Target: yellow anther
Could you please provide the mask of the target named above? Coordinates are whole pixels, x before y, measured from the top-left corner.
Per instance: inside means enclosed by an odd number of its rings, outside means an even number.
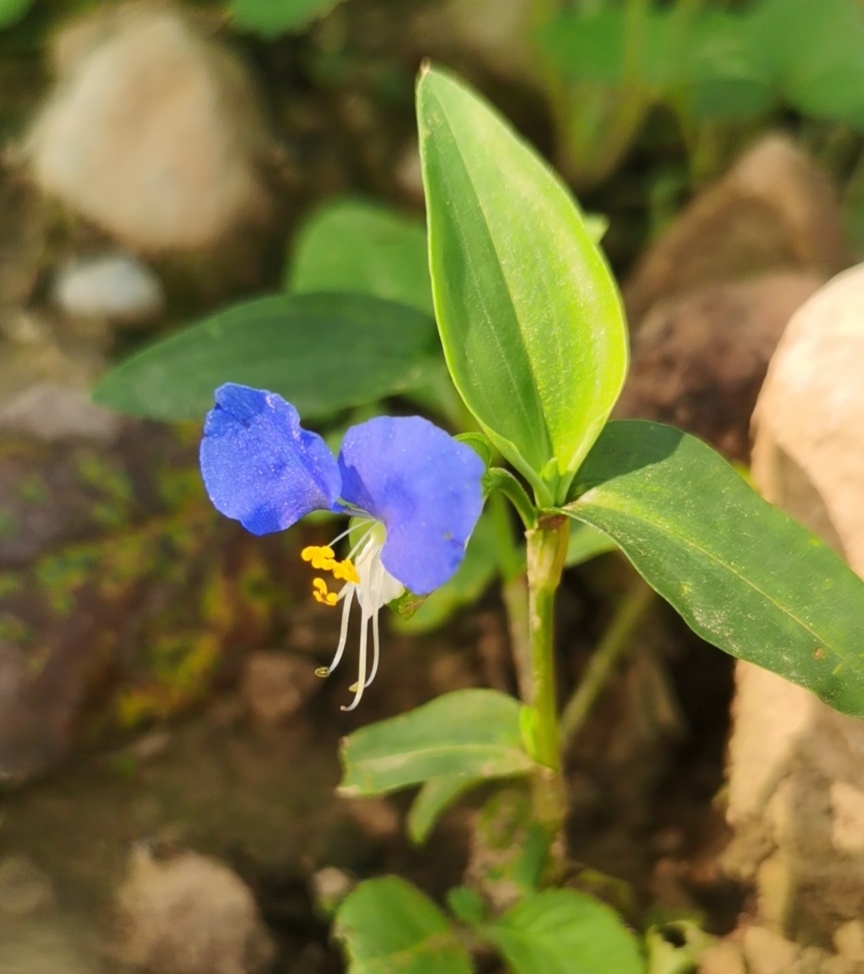
[[[316,601],[322,604],[333,606],[337,603],[338,598],[337,593],[329,591],[327,584],[324,579],[317,578],[313,580],[313,596]]]
[[[327,678],[331,673],[330,667],[324,666],[316,668],[314,672],[317,677],[322,678]]]
[[[330,571],[336,563],[335,560],[335,554],[332,548],[328,546],[307,546],[301,552],[301,557],[303,561],[311,562],[312,567],[317,570],[323,570]]]
[[[331,570],[335,579],[347,581],[352,584],[359,585],[360,580],[355,566],[351,560],[346,558],[341,562],[337,562]]]

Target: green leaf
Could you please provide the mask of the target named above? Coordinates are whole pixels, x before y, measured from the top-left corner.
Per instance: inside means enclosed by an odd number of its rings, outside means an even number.
[[[535,891],[549,862],[550,838],[542,825],[536,820],[529,783],[523,780],[494,790],[476,817],[472,845],[484,864],[482,876],[478,878],[482,888],[493,903],[511,902]]]
[[[584,894],[565,889],[549,889],[527,897],[510,910],[498,921],[482,928],[482,932],[498,947],[510,968],[519,974],[643,974],[645,966],[635,938],[612,909]]]
[[[430,631],[442,625],[460,609],[475,602],[490,585],[498,570],[498,550],[493,519],[487,508],[481,516],[469,541],[464,558],[453,577],[425,599],[419,609],[408,618],[394,619],[395,628],[405,632],[419,633]]]
[[[548,57],[571,83],[590,83],[615,89],[630,84],[659,89],[677,65],[669,53],[673,37],[670,26],[674,18],[669,12],[643,3],[640,7],[632,3],[627,11],[610,7],[592,10],[562,10],[537,32],[536,38]]]
[[[567,514],[600,529],[614,539],[649,584],[673,605],[697,634],[733,655],[757,664],[813,691],[834,709],[864,718],[864,646],[862,642],[864,583],[828,547],[787,516],[760,498],[720,456],[699,440],[673,428],[650,422],[623,421],[609,423],[580,471],[574,491],[579,497],[563,509]]]
[[[574,567],[584,563],[602,554],[617,550],[618,546],[613,540],[595,528],[583,523],[574,522],[571,527],[564,567]]]
[[[433,902],[415,887],[396,877],[382,877],[363,882],[344,899],[337,912],[334,930],[335,936],[345,944],[349,960],[348,974],[470,974],[473,970],[468,952],[458,938],[454,927]]]
[[[754,42],[749,17],[721,10],[707,9],[685,21],[676,51],[674,79],[687,107],[694,118],[707,121],[717,119],[748,119],[767,113],[773,106],[776,95],[766,74],[761,47]]]
[[[432,320],[417,310],[369,296],[340,294],[276,295],[238,304],[151,346],[107,373],[94,389],[93,400],[121,412],[162,420],[201,419],[212,405],[214,389],[230,380],[279,393],[294,404],[305,420],[324,418],[338,411],[408,389],[424,379],[426,364],[435,361],[435,335]]]
[[[359,292],[398,302],[432,315],[433,307],[427,255],[426,232],[423,223],[388,208],[354,199],[343,199],[326,204],[305,223],[298,236],[294,255],[286,280],[286,289],[294,293],[321,291]]]
[[[480,894],[472,888],[464,886],[459,886],[449,890],[447,894],[447,904],[453,914],[459,919],[468,924],[477,925],[483,921],[488,912],[488,907]]]
[[[377,795],[424,782],[433,778],[458,776],[471,780],[498,778],[528,773],[535,766],[520,744],[518,701],[499,692],[482,689],[467,689],[446,694],[408,713],[360,729],[343,740],[341,756],[345,774],[338,791],[345,796]]]
[[[821,0],[817,5],[810,0],[762,0],[749,18],[754,41],[760,51],[766,71],[788,101],[803,113],[842,122],[864,129],[864,12],[859,5],[849,0]]]
[[[576,206],[562,182],[486,103],[443,71],[426,70],[418,81],[417,106],[429,228],[430,263],[436,312],[445,355],[454,382],[469,409],[500,452],[538,488],[545,469],[549,495],[564,498],[569,481],[599,433],[622,387],[627,365],[627,338],[620,300],[613,279]]]
[[[33,4],[33,0],[0,0],[0,29],[12,26],[23,18]]]
[[[341,0],[231,0],[230,13],[235,25],[240,29],[256,33],[266,38],[273,38],[283,33],[302,30],[314,20],[322,16],[335,6]]]
[[[717,939],[704,932],[698,924],[691,920],[681,919],[650,928],[645,935],[645,944],[648,955],[648,974],[696,974],[700,956]]]
[[[441,815],[465,793],[483,780],[458,775],[454,776],[433,778],[424,783],[413,802],[407,818],[407,830],[410,840],[416,845],[421,845],[425,842]]]
[[[494,448],[489,440],[483,434],[474,432],[468,432],[455,435],[455,439],[468,445],[481,457],[487,469],[493,465],[495,458],[495,453]]]

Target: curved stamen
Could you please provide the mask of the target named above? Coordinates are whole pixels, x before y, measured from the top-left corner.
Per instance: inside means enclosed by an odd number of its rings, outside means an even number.
[[[369,614],[368,609],[364,607],[361,614],[361,635],[359,656],[358,679],[352,688],[355,694],[354,698],[350,705],[340,707],[341,711],[349,712],[356,708],[361,701],[366,684],[366,668]]]
[[[375,612],[372,617],[373,641],[373,660],[370,673],[364,685],[367,687],[373,682],[378,670],[380,654],[379,641],[379,633],[378,612]]]
[[[348,584],[341,590],[339,598],[345,595],[341,624],[339,640],[334,658],[327,670],[328,675],[332,672],[341,660],[346,645],[350,612],[351,606],[353,601],[355,589],[354,585]]]

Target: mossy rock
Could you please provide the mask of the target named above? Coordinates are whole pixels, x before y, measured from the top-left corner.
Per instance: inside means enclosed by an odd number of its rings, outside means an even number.
[[[283,623],[287,604],[289,553],[284,535],[256,540],[214,512],[203,491],[195,457],[198,431],[129,423],[113,448],[83,443],[44,444],[20,440],[0,441],[0,783],[19,782],[52,768],[83,742],[92,743],[152,721],[169,717],[204,699],[216,685],[232,680],[246,651],[271,644]]]

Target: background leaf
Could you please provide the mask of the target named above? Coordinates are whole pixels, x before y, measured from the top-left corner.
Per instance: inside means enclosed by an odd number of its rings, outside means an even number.
[[[425,224],[392,209],[355,199],[342,199],[325,205],[306,222],[300,232],[286,278],[286,289],[294,293],[321,291],[357,292],[403,303],[431,315],[433,308],[427,254]]]
[[[335,936],[345,943],[349,960],[348,974],[471,974],[473,969],[466,949],[458,939],[454,927],[433,902],[415,887],[396,877],[383,877],[363,882],[343,900],[336,914]]]
[[[575,567],[588,561],[598,556],[618,549],[617,544],[609,537],[590,525],[574,521],[571,528],[565,560],[565,567]]]
[[[480,779],[456,775],[457,776],[433,778],[424,783],[413,802],[407,818],[407,829],[409,837],[414,844],[419,845],[425,842],[441,815],[466,792],[479,783]]]
[[[236,305],[151,346],[105,374],[93,392],[95,401],[124,413],[162,420],[201,419],[212,405],[214,389],[229,380],[278,393],[294,404],[305,420],[326,418],[339,410],[400,392],[424,381],[427,367],[438,360],[433,320],[413,308],[363,295],[337,294],[273,295]]]
[[[864,127],[864,12],[859,5],[848,0],[821,0],[815,4],[810,0],[763,0],[755,8],[751,17],[754,47],[759,51],[760,64],[789,103],[805,114],[847,123],[859,128]]]
[[[283,33],[305,29],[314,19],[322,16],[335,6],[341,0],[231,0],[230,13],[233,21],[238,28],[254,32],[266,38],[273,38]]]
[[[757,664],[813,691],[834,709],[864,717],[864,583],[829,548],[787,516],[761,499],[720,456],[699,440],[673,428],[650,422],[623,421],[609,423],[580,471],[574,490],[579,497],[563,511],[602,530],[614,539],[648,583],[674,607],[700,636],[735,656]]]
[[[486,689],[467,689],[446,694],[410,712],[360,729],[345,739],[342,746],[343,778],[338,791],[344,795],[376,795],[421,783],[433,778],[461,776],[472,781],[528,773],[535,766],[521,745],[519,725],[520,702],[504,694]]]
[[[548,889],[526,897],[495,923],[484,926],[481,931],[498,947],[511,969],[519,974],[634,974],[643,974],[645,966],[634,936],[611,908],[584,894],[568,889]]]
[[[33,0],[0,0],[0,29],[8,27],[13,25],[23,18],[33,4]]]
[[[438,324],[451,376],[466,404],[500,452],[536,485],[540,474],[554,457],[553,471],[545,471],[554,493],[556,476],[566,484],[599,433],[623,383],[627,360],[627,339],[620,302],[614,282],[573,201],[562,182],[486,103],[445,73],[427,69],[418,83],[417,106],[429,228],[430,263]]]

